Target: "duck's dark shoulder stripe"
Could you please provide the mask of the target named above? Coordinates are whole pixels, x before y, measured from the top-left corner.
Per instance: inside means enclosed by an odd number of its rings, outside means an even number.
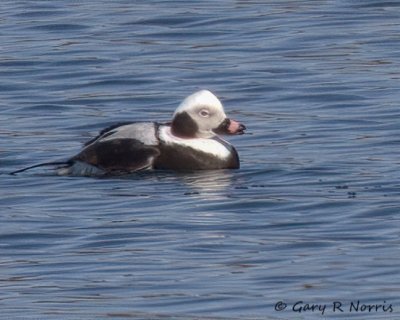
[[[226,147],[230,152],[230,156],[228,161],[229,165],[229,168],[237,169],[240,168],[240,163],[239,156],[234,146],[229,143],[223,139],[218,136],[215,136],[213,139],[217,141]]]
[[[111,131],[122,126],[132,124],[137,122],[128,121],[124,121],[126,122],[119,122],[111,125],[103,129],[99,132],[97,136],[91,139],[83,145],[86,146],[87,146],[91,144],[100,138],[100,137],[107,136],[107,133],[110,134],[114,133],[112,132]]]
[[[213,138],[210,138],[218,142],[223,145],[229,150],[234,150],[236,151],[234,147],[229,143],[218,136],[214,136]]]

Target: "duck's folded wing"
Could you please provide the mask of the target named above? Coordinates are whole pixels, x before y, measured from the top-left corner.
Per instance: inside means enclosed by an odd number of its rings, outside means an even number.
[[[110,126],[108,128],[104,129],[94,138],[87,142],[84,146],[88,146],[95,143],[105,141],[117,139],[132,139],[137,140],[147,145],[158,145],[158,140],[156,134],[158,128],[158,124],[153,122],[132,122],[130,123],[121,123]]]
[[[154,160],[160,153],[156,146],[149,146],[138,140],[127,138],[115,138],[117,139],[103,140],[99,140],[87,146],[77,155],[70,160],[75,161],[80,161],[97,167],[107,172],[117,171],[130,172],[151,168]]]

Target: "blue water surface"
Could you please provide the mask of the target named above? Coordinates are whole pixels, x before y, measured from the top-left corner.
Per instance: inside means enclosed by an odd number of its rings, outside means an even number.
[[[361,0],[311,1],[121,1],[4,1],[0,7],[0,318],[9,319],[373,319],[399,319],[400,315],[400,156],[400,90],[400,3],[396,1]],[[224,102],[226,114],[249,127],[246,135],[228,138],[240,154],[242,169],[185,173],[157,172],[110,178],[61,177],[46,168],[12,176],[7,173],[36,163],[66,159],[78,152],[84,142],[112,123],[130,120],[168,120],[183,98],[199,89],[210,89]]]

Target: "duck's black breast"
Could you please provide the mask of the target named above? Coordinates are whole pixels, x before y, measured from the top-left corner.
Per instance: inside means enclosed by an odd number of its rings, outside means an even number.
[[[155,169],[184,170],[202,170],[225,169],[239,169],[239,160],[236,151],[227,159],[221,159],[213,155],[208,154],[204,152],[195,150],[187,147],[166,145],[159,145],[160,155],[155,160],[153,165]]]
[[[237,152],[234,147],[228,144],[224,141],[218,141],[221,139],[217,139],[213,142],[219,143],[228,150],[224,156],[219,156],[216,154],[177,143],[166,143],[161,140],[158,148],[160,152],[159,156],[155,160],[153,165],[155,169],[184,170],[202,170],[225,169],[238,169],[240,166],[239,158]]]

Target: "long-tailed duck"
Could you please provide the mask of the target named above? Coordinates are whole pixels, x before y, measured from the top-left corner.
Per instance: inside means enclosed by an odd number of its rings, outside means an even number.
[[[222,104],[211,91],[201,90],[187,97],[177,108],[170,123],[144,122],[134,122],[118,124],[107,128],[101,131],[98,136],[87,142],[79,153],[67,161],[59,168],[58,173],[65,175],[95,175],[132,173],[136,171],[150,169],[185,170],[220,169],[236,169],[240,166],[238,154],[233,146],[218,136],[218,134],[236,135],[244,133],[245,126],[226,117]]]

